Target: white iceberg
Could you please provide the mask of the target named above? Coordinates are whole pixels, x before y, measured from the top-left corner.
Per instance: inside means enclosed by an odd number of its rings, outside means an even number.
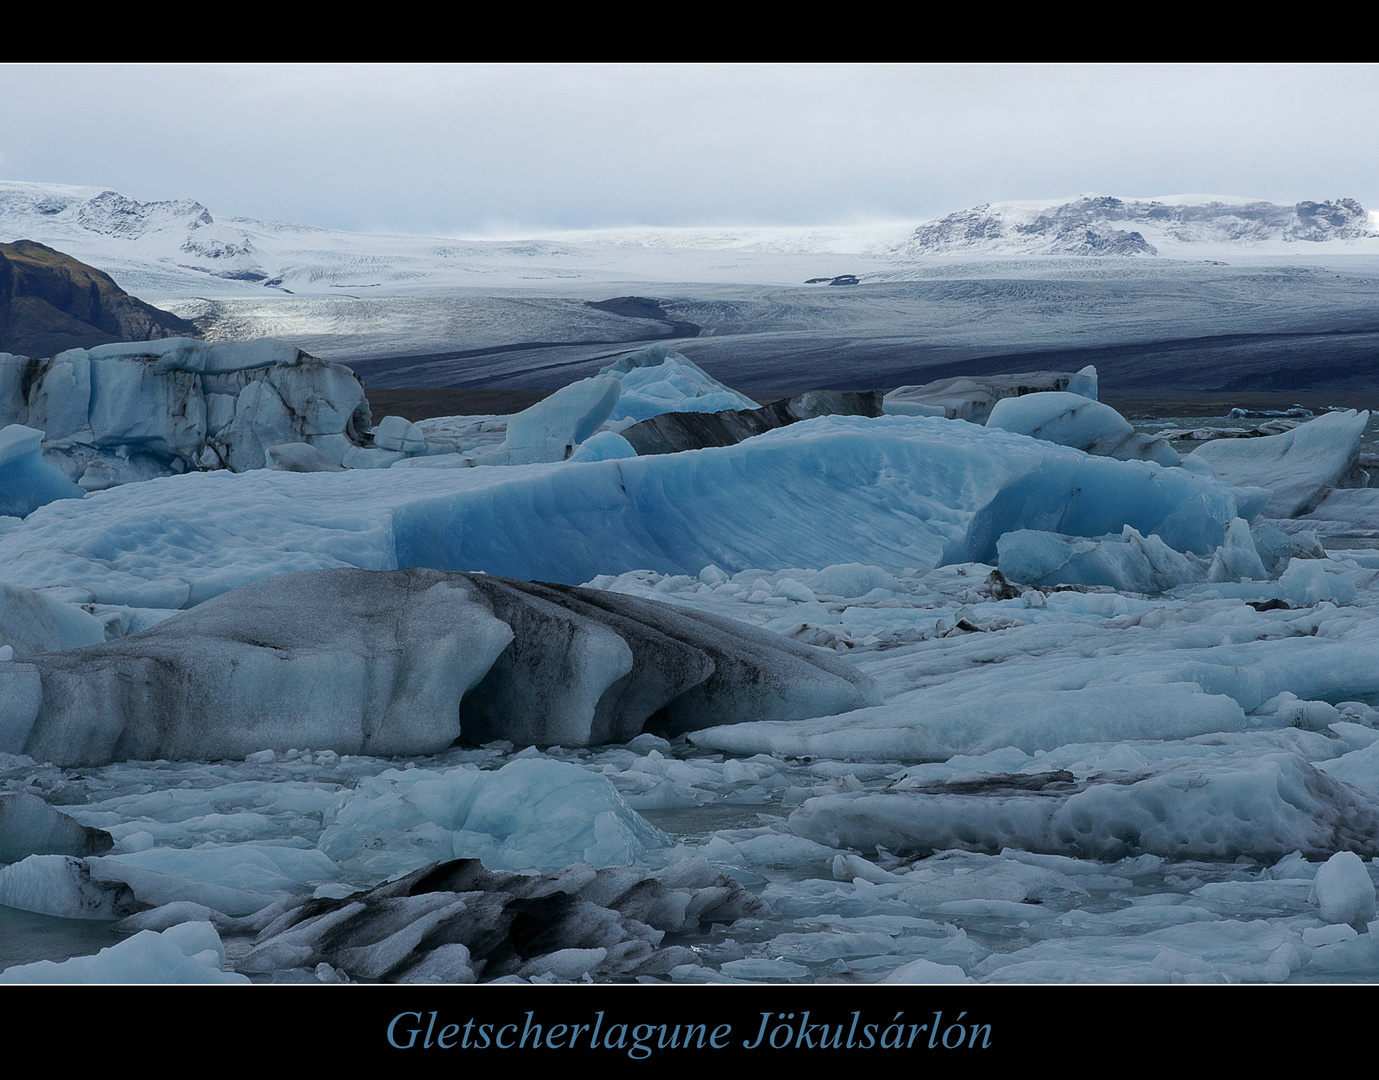
[[[1361,436],[1370,416],[1369,412],[1341,411],[1324,415],[1281,434],[1253,439],[1214,440],[1194,450],[1187,458],[1208,463],[1219,477],[1238,486],[1254,486],[1268,489],[1273,493],[1262,513],[1271,518],[1293,518],[1314,509],[1333,487],[1345,486],[1356,466]]]

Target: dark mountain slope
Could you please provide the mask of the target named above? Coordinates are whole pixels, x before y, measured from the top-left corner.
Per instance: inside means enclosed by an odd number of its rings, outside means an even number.
[[[53,249],[26,239],[0,245],[0,351],[43,358],[71,348],[88,348],[112,342],[201,336],[194,325],[126,294],[107,274]]]

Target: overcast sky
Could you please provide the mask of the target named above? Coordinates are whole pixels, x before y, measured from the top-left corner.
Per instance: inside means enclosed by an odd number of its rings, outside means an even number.
[[[818,224],[880,219],[921,220],[983,202],[1096,193],[1126,196],[1202,193],[1254,196],[1281,202],[1348,196],[1379,209],[1379,66],[687,66],[640,64],[627,66],[0,66],[0,178],[107,187],[139,200],[194,197],[218,214],[278,219],[354,230],[466,235],[611,225]]]

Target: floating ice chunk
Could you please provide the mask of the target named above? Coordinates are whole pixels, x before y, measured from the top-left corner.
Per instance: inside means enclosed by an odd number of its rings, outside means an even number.
[[[361,384],[347,368],[319,360],[281,342],[206,343],[183,338],[154,342],[118,343],[89,350],[71,350],[39,363],[31,370],[26,423],[43,430],[45,451],[90,490],[193,468],[246,470],[265,467],[265,447],[292,442],[309,442],[336,461],[368,431],[369,413]]]
[[[1348,752],[1336,759],[1317,763],[1320,770],[1379,800],[1379,742]]]
[[[149,630],[85,649],[50,653],[0,667],[0,750],[28,752],[53,762],[92,764],[123,758],[232,758],[307,745],[337,753],[437,753],[462,737],[471,743],[506,738],[534,744],[580,746],[632,738],[652,716],[669,733],[754,717],[790,719],[878,702],[873,682],[843,660],[750,625],[625,595],[415,568],[384,573],[339,569],[266,578],[153,625]]]
[[[1303,942],[1310,947],[1318,948],[1347,941],[1356,937],[1358,933],[1352,926],[1344,924],[1333,924],[1323,927],[1308,927],[1303,932]]]
[[[102,950],[96,956],[76,957],[60,963],[45,961],[12,967],[0,974],[0,983],[97,983],[130,984],[147,983],[176,984],[224,983],[249,984],[247,976],[221,970],[226,956],[219,936],[209,922],[180,924],[160,933],[150,930],[141,931],[125,941]]]
[[[0,643],[11,647],[13,657],[21,660],[40,653],[95,644],[106,640],[103,622],[79,607],[27,589],[0,583]]]
[[[1247,522],[1242,518],[1236,518],[1227,528],[1222,547],[1215,553],[1206,579],[1212,581],[1266,580],[1269,575],[1260,557]]]
[[[927,384],[898,387],[886,394],[882,410],[889,415],[921,415],[963,419],[978,424],[984,424],[997,402],[1032,394],[1064,391],[1094,400],[1096,396],[1096,369],[1089,365],[1077,373],[1045,372],[983,376],[964,376],[938,380]]]
[[[318,850],[271,841],[240,843],[204,843],[191,847],[155,847],[136,852],[118,853],[87,860],[94,878],[126,881],[142,901],[161,905],[188,898],[229,914],[249,914],[282,895],[293,894],[335,879],[339,869]],[[256,906],[237,909],[223,906],[213,899],[198,900],[193,894],[196,884],[229,893],[247,894]]]
[[[883,400],[883,412],[888,415],[905,416],[920,416],[940,418],[947,418],[949,410],[945,406],[936,402],[931,403],[906,397],[902,392],[912,388],[902,387],[887,394]]]
[[[74,499],[83,497],[84,491],[57,468],[46,461],[41,454],[43,431],[20,425],[10,425],[0,430],[0,515],[24,518],[39,507],[58,499]]]
[[[1278,580],[1277,591],[1281,598],[1288,600],[1296,606],[1308,606],[1327,600],[1343,603],[1354,601],[1357,595],[1357,588],[1352,581],[1328,570],[1325,561],[1295,558],[1289,561],[1288,566]]]
[[[595,434],[580,444],[570,456],[569,461],[599,461],[634,457],[638,454],[627,439],[620,434],[610,431],[603,431]]]
[[[1052,749],[1069,743],[1146,738],[1186,738],[1201,734],[1243,730],[1248,724],[1241,706],[1227,696],[1203,693],[1195,684],[1138,685],[1133,695],[1103,687],[1052,691],[1008,690],[981,701],[955,701],[946,687],[913,692],[879,707],[862,708],[843,715],[789,723],[759,722],[705,729],[688,735],[695,745],[736,753],[868,760],[943,761],[957,754],[981,754],[1011,745],[1026,752]]]
[[[374,443],[378,448],[410,454],[424,454],[428,448],[423,430],[414,423],[402,417],[389,415],[373,428]]]
[[[0,904],[18,909],[68,918],[114,921],[133,913],[139,907],[131,891],[124,883],[94,880],[85,860],[58,854],[35,854],[0,869]]]
[[[1255,439],[1219,440],[1206,443],[1188,456],[1208,462],[1220,478],[1238,486],[1256,486],[1269,489],[1274,493],[1263,510],[1266,516],[1277,518],[1297,517],[1316,507],[1332,487],[1343,486],[1348,473],[1356,467],[1360,440],[1370,413],[1347,411],[1327,414],[1284,433]]]
[[[1208,569],[1203,560],[1173,550],[1156,535],[1144,536],[1128,525],[1117,538],[1086,539],[1030,530],[1017,530],[1004,534],[997,543],[997,566],[1008,579],[1032,585],[1071,584],[1109,586],[1119,591],[1154,593],[1204,579]]]
[[[1119,533],[1126,524],[1181,551],[1213,553],[1231,519],[1252,516],[1255,506],[1236,490],[1181,470],[1095,457],[995,430],[920,418],[831,416],[792,424],[730,447],[611,461],[501,469],[396,470],[297,475],[266,469],[240,475],[196,473],[117,488],[89,499],[54,502],[0,535],[0,579],[27,586],[82,586],[97,602],[175,608],[274,573],[335,565],[379,569],[425,566],[572,583],[636,569],[692,575],[712,563],[730,572],[863,563],[891,572],[973,561],[995,562],[1000,535],[1023,527],[1085,537]]]
[[[1067,392],[1098,401],[1098,376],[1096,368],[1092,365],[1087,365],[1074,374],[1069,380]]]
[[[1073,392],[1045,392],[1001,399],[995,402],[985,426],[1014,432],[1098,455],[1124,460],[1151,460],[1168,467],[1179,464],[1179,456],[1164,438],[1136,433],[1128,421],[1110,406]]]
[[[298,442],[271,446],[265,451],[272,467],[283,471],[303,473],[316,472],[337,472],[345,470],[345,466],[333,459],[311,444]]]
[[[1367,923],[1374,918],[1376,909],[1376,889],[1365,863],[1354,851],[1340,851],[1335,854],[1317,871],[1309,899],[1318,906],[1322,920],[1331,923],[1355,925]]]
[[[511,870],[550,869],[579,861],[598,866],[630,865],[639,862],[649,850],[666,846],[670,839],[630,808],[606,778],[569,763],[534,758],[512,761],[495,772],[463,767],[441,773],[420,769],[388,772],[359,786],[329,815],[318,846],[332,858],[347,865],[379,858],[378,848],[401,850],[404,864],[387,867],[392,874],[438,857],[479,857],[489,869]]]
[[[1369,853],[1379,850],[1379,813],[1368,799],[1310,766],[1296,754],[1241,752],[1164,762],[1142,777],[1113,774],[1077,783],[1068,771],[995,775],[934,785],[922,791],[825,795],[809,799],[792,813],[789,825],[801,835],[838,847],[920,854],[954,848],[996,853],[1008,848],[1085,858],[1112,859],[1145,853],[1166,857],[1226,860],[1243,855],[1268,862],[1296,850],[1315,855],[1340,844]]]
[[[1306,531],[1289,534],[1262,520],[1257,520],[1251,527],[1250,532],[1257,554],[1270,575],[1281,572],[1291,558],[1324,559],[1326,555],[1314,532]]]
[[[826,567],[818,572],[813,582],[813,592],[848,598],[861,597],[875,589],[880,589],[893,592],[904,592],[903,588],[895,578],[881,567],[854,562]]]
[[[40,796],[24,793],[0,794],[0,863],[14,863],[34,854],[52,854],[82,856],[92,855],[107,851],[113,846],[113,839],[107,831],[85,827],[68,815],[50,807]]]
[[[501,448],[482,460],[496,464],[518,465],[539,462],[556,462],[566,460],[576,447],[590,437],[610,415],[618,400],[621,384],[616,378],[599,376],[572,383],[509,419],[505,441]]]
[[[109,761],[120,747],[120,757],[242,758],[267,746],[309,745],[351,752],[401,753],[446,746],[460,734],[459,700],[481,680],[513,634],[461,580],[410,571],[397,576],[348,571],[262,581],[158,624],[146,632],[94,646],[98,653],[79,651],[43,654],[50,696],[29,741],[41,758],[56,761]]]
[[[662,413],[687,411],[711,413],[723,410],[756,409],[757,403],[713,378],[686,357],[657,344],[602,368],[599,376],[610,376],[621,380],[621,393],[608,419],[641,421]]]

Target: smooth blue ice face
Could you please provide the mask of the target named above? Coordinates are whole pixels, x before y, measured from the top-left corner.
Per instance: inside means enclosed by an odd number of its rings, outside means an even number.
[[[59,499],[82,498],[85,493],[58,469],[44,460],[41,454],[42,432],[22,425],[12,425],[0,430],[0,516],[25,517],[43,505]]]
[[[635,569],[693,575],[712,563],[726,571],[866,563],[890,572],[970,561],[995,562],[999,537],[1019,528],[1098,538],[1129,526],[1180,551],[1213,552],[1233,518],[1254,514],[1239,490],[1189,471],[1095,457],[1021,436],[930,417],[832,417],[803,422],[727,447],[627,459],[436,471],[396,470],[295,474],[271,472],[190,474],[112,489],[68,507],[50,507],[0,536],[0,579],[31,588],[56,585],[88,589],[98,602],[145,607],[184,607],[265,576],[301,569],[347,566],[376,569],[423,566],[574,584]]]

